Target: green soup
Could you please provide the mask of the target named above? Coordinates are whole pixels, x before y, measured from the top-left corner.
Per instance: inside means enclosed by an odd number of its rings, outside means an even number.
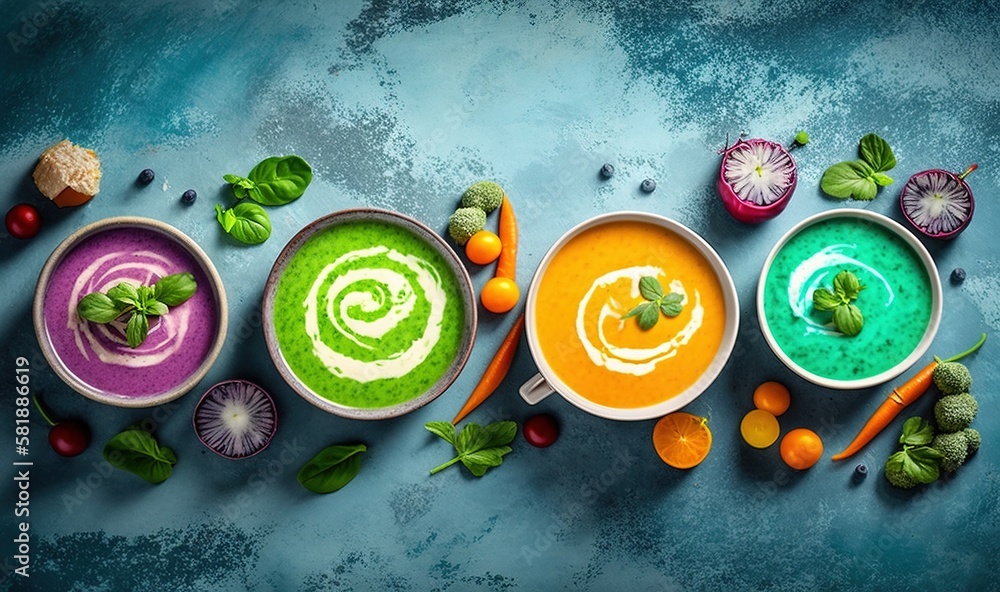
[[[311,390],[336,404],[359,408],[379,408],[399,404],[423,394],[445,374],[458,353],[464,331],[464,306],[458,280],[441,255],[429,243],[402,227],[381,222],[357,220],[331,226],[309,237],[288,262],[279,280],[274,297],[273,320],[279,349],[292,372]]]
[[[821,377],[840,380],[856,380],[874,376],[890,369],[902,361],[916,349],[929,325],[932,309],[930,278],[917,253],[903,240],[886,227],[860,218],[845,217],[822,220],[799,231],[779,249],[766,276],[763,299],[764,314],[773,339],[781,350],[803,369]],[[831,313],[816,311],[812,305],[812,294],[818,287],[832,288],[834,275],[846,269],[857,276],[864,288],[854,303],[864,314],[863,330],[851,338],[836,331],[831,321]]]

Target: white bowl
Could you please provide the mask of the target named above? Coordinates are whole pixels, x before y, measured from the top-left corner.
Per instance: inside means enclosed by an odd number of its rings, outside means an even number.
[[[713,248],[697,233],[680,223],[665,217],[643,212],[624,211],[600,215],[585,221],[567,231],[547,252],[540,263],[530,284],[526,301],[525,331],[529,347],[539,373],[519,388],[522,398],[530,404],[535,404],[555,392],[575,406],[594,415],[609,419],[634,421],[660,417],[684,407],[704,392],[718,376],[729,359],[735,344],[739,327],[739,307],[736,289],[725,263]],[[598,226],[617,222],[641,222],[658,226],[679,236],[692,246],[710,265],[721,287],[726,317],[721,341],[710,364],[696,381],[682,392],[655,404],[641,407],[613,407],[597,403],[579,394],[553,371],[539,343],[536,326],[537,317],[536,304],[541,280],[554,257],[569,241],[583,232]],[[606,245],[613,249],[615,245]]]
[[[770,349],[793,372],[812,383],[832,389],[863,389],[884,383],[903,373],[924,355],[934,338],[940,322],[942,309],[942,289],[934,261],[920,242],[901,225],[881,214],[858,209],[836,209],[811,216],[797,224],[781,237],[765,259],[758,283],[756,307],[762,333]],[[884,236],[897,237],[915,256],[927,277],[927,287],[930,291],[930,306],[926,321],[918,327],[919,337],[905,337],[903,323],[883,327],[890,314],[900,314],[903,298],[894,297],[901,287],[893,282],[901,272],[890,269],[884,254],[887,243],[883,243],[878,250],[858,245],[861,229],[875,227]],[[776,291],[769,295],[774,299],[789,303],[790,321],[799,342],[794,344],[788,338],[776,336],[766,313],[767,279],[775,260],[789,242],[807,229],[827,221],[843,221],[857,227],[834,242],[826,241],[822,252],[817,251],[799,266],[800,274],[790,274],[788,284],[783,284],[787,298]],[[818,285],[819,277],[823,275],[822,286],[828,288],[833,272],[846,268],[858,268],[859,272],[878,281],[867,290],[863,289],[855,303],[865,317],[865,323],[858,336],[850,337],[837,333],[830,325],[824,328],[816,319],[825,317],[811,310],[811,293]],[[854,369],[875,365],[871,372],[861,372],[855,377],[834,376],[835,372],[820,372],[816,362],[795,347],[821,349],[829,358],[827,363]],[[883,347],[889,347],[893,339],[903,339],[913,346],[901,345],[903,352],[884,352]],[[816,268],[812,279],[802,282],[811,266]],[[825,258],[832,263],[820,263]],[[790,304],[794,300],[805,304]]]

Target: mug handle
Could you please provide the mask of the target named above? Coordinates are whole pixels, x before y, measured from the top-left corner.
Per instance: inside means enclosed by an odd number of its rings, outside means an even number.
[[[554,392],[552,388],[542,375],[536,374],[519,388],[519,395],[530,405],[536,405]]]

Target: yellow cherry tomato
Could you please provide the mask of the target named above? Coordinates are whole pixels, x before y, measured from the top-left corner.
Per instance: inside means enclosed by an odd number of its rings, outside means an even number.
[[[489,311],[495,313],[504,313],[510,311],[517,304],[520,294],[518,286],[513,280],[503,277],[494,277],[487,282],[483,288],[480,295],[483,306]]]
[[[485,265],[492,262],[497,259],[502,249],[502,244],[500,238],[495,234],[487,230],[482,230],[472,235],[466,244],[465,251],[468,259],[472,262],[481,265]]]
[[[802,470],[809,468],[818,462],[823,452],[823,445],[819,436],[814,432],[806,428],[797,428],[787,433],[780,443],[780,454],[785,463],[793,469]]]
[[[766,448],[773,444],[781,433],[778,421],[772,413],[762,409],[754,409],[745,415],[740,425],[740,431],[743,438],[750,446],[761,449]]]

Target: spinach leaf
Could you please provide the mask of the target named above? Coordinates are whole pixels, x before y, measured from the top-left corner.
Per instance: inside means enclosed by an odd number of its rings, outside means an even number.
[[[335,492],[347,485],[358,474],[363,458],[362,454],[367,450],[366,445],[336,445],[327,447],[305,464],[299,471],[297,475],[298,482],[306,489],[314,493],[323,494]]]
[[[153,484],[161,483],[171,475],[173,466],[177,463],[177,458],[171,449],[159,446],[156,440],[148,433],[142,430],[129,428],[110,439],[103,449],[103,457],[111,465],[134,474]]]
[[[917,416],[908,419],[904,422],[901,436],[899,439],[900,444],[908,445],[921,446],[930,444],[934,436],[934,429],[932,425],[921,417]]]
[[[904,471],[917,481],[925,484],[930,483],[938,479],[940,473],[939,464],[944,455],[939,451],[928,446],[911,447],[906,445],[901,452]]]
[[[478,424],[470,423],[456,435],[454,427],[444,422],[431,422],[425,425],[426,429],[452,444],[456,452],[455,457],[430,471],[432,475],[460,461],[475,477],[481,477],[489,468],[501,465],[504,456],[512,450],[509,446],[516,435],[517,425],[512,421],[499,421],[482,428]]]
[[[264,209],[255,203],[243,201],[237,204],[232,208],[225,210],[220,205],[216,205],[217,219],[225,231],[239,241],[249,245],[259,244],[264,242],[271,235],[271,227],[268,215]]]
[[[312,168],[304,159],[296,155],[267,158],[256,165],[249,173],[248,178],[254,186],[247,188],[247,196],[261,204],[271,206],[284,205],[296,199],[302,195],[312,180]]]

